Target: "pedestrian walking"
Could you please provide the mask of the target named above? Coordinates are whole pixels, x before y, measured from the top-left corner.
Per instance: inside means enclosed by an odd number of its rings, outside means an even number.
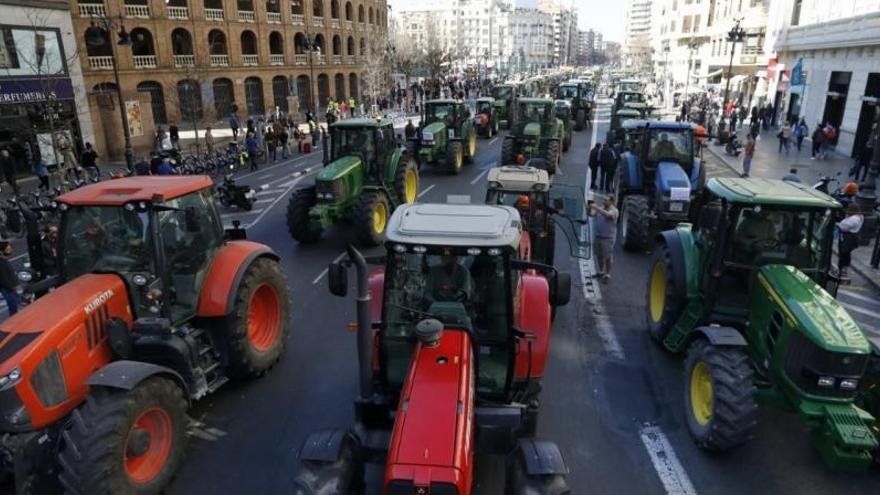
[[[269,126],[265,135],[264,138],[267,160],[271,155],[271,159],[273,163],[277,160],[277,138],[274,130],[272,126]]]
[[[875,124],[864,146],[859,151],[854,164],[849,174],[853,179],[855,181],[866,180],[870,163],[873,153],[874,139],[872,139],[876,131],[876,124]]]
[[[777,134],[777,138],[779,139],[779,148],[778,152],[780,153],[784,150],[786,154],[788,154],[790,145],[790,141],[792,136],[792,129],[789,122],[785,121],[783,125],[780,129]]]
[[[599,171],[601,148],[602,150],[602,144],[597,142],[594,148],[590,151],[589,156],[589,163],[588,163],[591,174],[590,189],[595,189],[596,185],[596,181],[598,177]]]
[[[206,148],[208,154],[212,154],[214,150],[214,138],[212,134],[212,129],[209,125],[205,130],[204,140]]]
[[[730,133],[735,134],[738,127],[738,112],[736,111],[736,107],[733,107],[730,113]]]
[[[0,150],[0,168],[6,181],[10,186],[17,197],[20,193],[20,191],[15,178],[15,163],[8,149],[4,148],[3,150]]]
[[[230,119],[230,125],[233,136],[233,140],[237,142],[237,140],[240,130],[240,125],[238,119],[233,115]]]
[[[797,123],[794,128],[794,135],[796,143],[797,152],[799,153],[802,148],[802,144],[805,138],[809,131],[807,124],[806,125],[805,120],[802,116]]]
[[[827,154],[832,145],[833,145],[837,135],[837,130],[831,123],[827,123],[823,130],[825,135],[825,139],[822,144],[821,149],[822,155],[822,159],[827,158]]]
[[[864,218],[858,205],[854,203],[850,203],[847,208],[845,218],[836,224],[839,230],[838,245],[838,262],[839,276],[842,278],[847,276],[848,267],[851,265],[851,254],[859,246],[859,233],[864,223]]]
[[[617,219],[619,213],[615,205],[615,199],[613,195],[607,195],[604,200],[601,208],[594,201],[589,201],[589,215],[594,218],[593,226],[595,234],[594,249],[597,259],[598,271],[597,275],[605,282],[610,281],[613,261],[613,253],[615,241],[617,237]]]
[[[19,281],[10,259],[13,249],[10,242],[6,240],[0,240],[0,291],[7,304],[9,316],[11,316],[17,313],[21,304],[21,299],[18,292]],[[4,152],[8,153],[5,149]]]
[[[782,177],[783,181],[791,182],[800,183],[802,182],[799,176],[797,175],[798,171],[796,168],[790,168],[789,173]]]
[[[257,156],[259,152],[259,147],[256,138],[253,133],[247,133],[245,140],[245,147],[247,151],[250,167],[250,171],[254,171],[258,170]]]
[[[278,144],[281,148],[282,156],[282,160],[285,160],[289,158],[291,154],[289,146],[289,136],[287,128],[283,127],[281,131],[276,137]]]
[[[98,155],[89,142],[85,142],[85,149],[82,154],[81,157],[82,164],[86,171],[93,180],[100,177],[100,173],[97,164]]]
[[[25,143],[26,151],[26,157],[33,173],[38,179],[40,183],[38,187],[46,192],[50,190],[49,176],[47,166],[43,161],[40,149],[38,145],[34,145],[29,141]]]
[[[743,168],[742,177],[746,178],[750,176],[750,172],[752,160],[755,152],[756,145],[756,141],[754,136],[751,133],[747,135],[743,155],[743,162],[742,166]]]
[[[812,141],[811,158],[814,161],[820,154],[822,144],[826,138],[821,122],[818,122],[816,126],[811,137]]]
[[[600,155],[601,176],[600,187],[602,191],[609,192],[611,191],[617,166],[617,161],[616,154],[607,142],[603,146]]]

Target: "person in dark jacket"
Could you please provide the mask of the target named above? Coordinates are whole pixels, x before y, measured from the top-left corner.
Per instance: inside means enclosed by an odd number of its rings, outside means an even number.
[[[601,190],[607,192],[611,192],[613,185],[614,176],[616,172],[617,164],[617,158],[615,153],[609,145],[604,143],[600,155],[601,178],[600,187]]]
[[[589,156],[589,166],[591,173],[591,179],[590,188],[595,189],[596,185],[596,181],[598,177],[599,173],[600,157],[602,147],[601,143],[597,142],[594,148],[590,151]]]
[[[0,291],[7,304],[9,315],[11,316],[18,312],[21,303],[21,299],[17,291],[19,283],[16,273],[9,258],[13,252],[11,244],[5,240],[0,240]]]
[[[15,178],[15,162],[8,149],[0,150],[0,168],[6,181],[10,186],[12,188],[15,195],[19,195],[20,191]]]
[[[83,166],[92,178],[96,178],[100,176],[97,163],[98,154],[94,150],[90,142],[85,142],[85,150],[81,156],[81,162]]]
[[[179,140],[179,130],[175,123],[171,123],[168,130],[170,139],[172,144],[173,148],[178,150],[180,149]]]

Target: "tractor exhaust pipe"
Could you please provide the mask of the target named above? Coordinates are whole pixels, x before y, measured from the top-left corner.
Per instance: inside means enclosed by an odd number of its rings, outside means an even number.
[[[352,245],[348,245],[347,250],[348,257],[356,267],[358,292],[357,297],[357,351],[361,399],[369,399],[373,395],[372,372],[372,332],[371,299],[370,295],[366,261],[362,254]]]

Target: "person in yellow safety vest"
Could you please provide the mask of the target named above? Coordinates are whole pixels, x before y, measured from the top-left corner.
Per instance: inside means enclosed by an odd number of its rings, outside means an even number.
[[[351,116],[354,117],[356,106],[356,101],[354,97],[350,97],[352,98],[349,98],[349,101],[348,105],[351,112]]]

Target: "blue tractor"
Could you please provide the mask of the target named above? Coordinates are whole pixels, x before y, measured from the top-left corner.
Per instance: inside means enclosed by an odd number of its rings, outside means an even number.
[[[706,181],[706,172],[701,160],[701,147],[694,124],[663,121],[641,120],[628,120],[621,124],[623,140],[620,144],[621,150],[615,183],[616,196],[620,213],[619,219],[624,248],[633,251],[646,251],[652,248],[656,234],[679,223],[688,221],[692,201],[704,188]]]

